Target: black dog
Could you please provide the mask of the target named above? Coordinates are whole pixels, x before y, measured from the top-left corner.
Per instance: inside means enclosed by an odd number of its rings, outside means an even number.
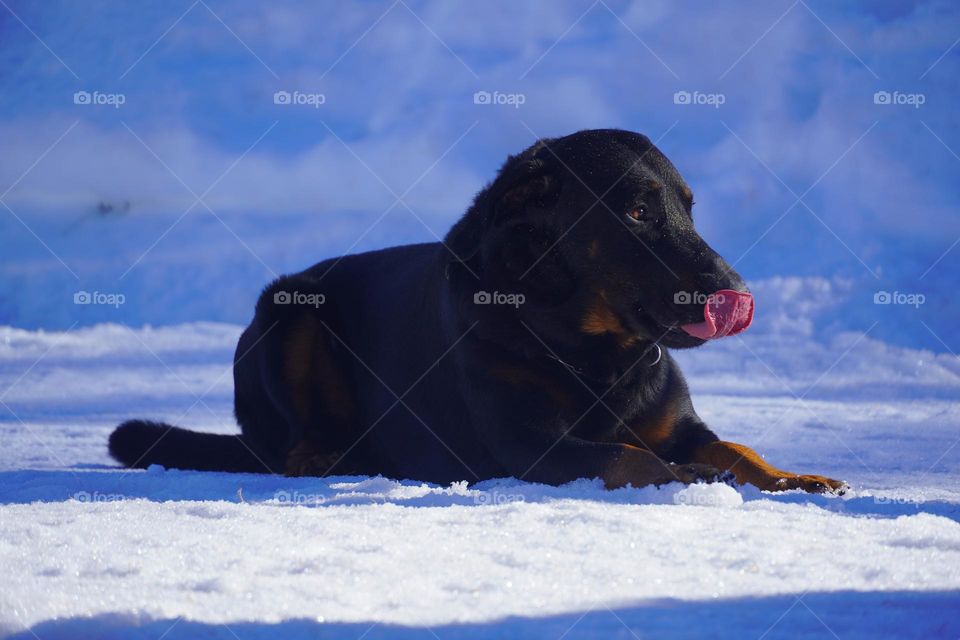
[[[753,300],[739,275],[696,234],[692,218],[693,195],[673,165],[645,136],[620,130],[593,130],[541,141],[509,160],[442,242],[407,246],[328,260],[269,285],[258,301],[255,317],[240,339],[234,363],[235,409],[242,436],[204,434],[140,420],[122,424],[110,437],[110,454],[128,466],[319,475],[375,474],[442,483],[509,476],[550,484],[597,476],[609,487],[716,480],[724,471],[766,490],[839,491],[844,484],[821,476],[798,475],[773,468],[746,446],[720,441],[695,413],[682,375],[666,348],[689,348],[746,329],[753,316]]]

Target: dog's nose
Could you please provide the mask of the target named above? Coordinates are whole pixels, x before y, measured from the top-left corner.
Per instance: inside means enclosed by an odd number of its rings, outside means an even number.
[[[702,239],[698,239],[692,262],[695,270],[697,290],[704,294],[726,290],[737,292],[748,293],[748,289],[743,279],[725,259],[715,251]]]
[[[712,291],[731,290],[742,293],[750,293],[744,279],[723,260],[722,265],[717,265],[717,270],[699,274],[698,280],[702,283],[704,291]]]

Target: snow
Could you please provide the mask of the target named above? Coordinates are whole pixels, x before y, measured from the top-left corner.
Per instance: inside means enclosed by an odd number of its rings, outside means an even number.
[[[956,637],[960,632],[960,408],[960,365],[955,357],[891,346],[865,335],[785,336],[761,320],[756,331],[680,355],[698,410],[722,437],[751,444],[776,465],[847,479],[853,490],[842,497],[763,493],[751,487],[703,485],[605,491],[596,479],[549,487],[506,479],[441,486],[377,477],[303,478],[116,468],[105,452],[106,435],[119,420],[136,415],[167,419],[198,429],[232,433],[230,362],[240,326],[210,323],[136,329],[103,324],[62,333],[0,328],[0,630],[19,638],[380,638],[834,637]]]
[[[956,586],[956,567],[960,565],[960,528],[951,519],[925,514],[889,519],[839,517],[822,508],[763,500],[745,503],[732,487],[628,491],[605,497],[594,483],[583,482],[554,493],[510,485],[480,491],[457,487],[443,489],[403,486],[388,481],[290,482],[234,478],[253,504],[212,488],[220,500],[154,502],[148,499],[79,501],[10,506],[3,536],[13,548],[26,543],[64,552],[41,558],[5,558],[9,582],[21,603],[30,603],[30,622],[61,616],[88,617],[123,611],[156,620],[183,617],[213,625],[248,620],[270,623],[305,618],[340,624],[371,622],[410,626],[488,623],[512,616],[555,616],[574,611],[627,608],[633,603],[661,599],[695,601],[768,597],[807,590],[881,591],[903,589],[947,590]],[[275,487],[307,497],[300,505],[267,495]],[[162,484],[178,481],[177,475],[155,479]],[[23,616],[22,604],[5,607]]]

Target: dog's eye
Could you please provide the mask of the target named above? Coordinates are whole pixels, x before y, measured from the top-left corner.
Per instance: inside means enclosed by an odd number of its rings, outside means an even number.
[[[647,209],[646,205],[641,204],[636,207],[629,212],[628,215],[631,219],[638,221],[643,219],[647,213]]]

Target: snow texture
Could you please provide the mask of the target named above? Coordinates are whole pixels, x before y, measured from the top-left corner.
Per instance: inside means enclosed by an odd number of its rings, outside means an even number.
[[[440,486],[382,478],[292,479],[274,476],[117,469],[106,454],[105,439],[115,422],[134,415],[167,419],[198,429],[232,433],[230,359],[239,326],[204,323],[157,329],[103,325],[61,333],[0,329],[0,451],[0,629],[16,638],[423,638],[842,637],[956,637],[960,632],[960,479],[957,359],[886,345],[861,335],[839,335],[827,346],[801,336],[792,342],[763,330],[680,355],[700,413],[724,438],[751,443],[775,465],[845,478],[854,489],[842,498],[789,493],[778,495],[724,485],[607,490],[590,478],[556,488],[505,479]]]

